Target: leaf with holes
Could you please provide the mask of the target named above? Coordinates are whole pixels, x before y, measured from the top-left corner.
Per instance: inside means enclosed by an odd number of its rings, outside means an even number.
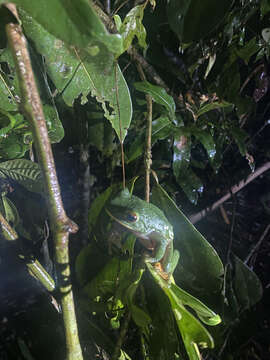
[[[63,42],[47,32],[43,27],[36,22],[24,12],[22,10],[20,13],[26,35],[33,41],[37,50],[45,59],[45,67],[58,92],[68,106],[72,106],[75,99],[81,96],[82,105],[88,101],[87,97],[90,93],[100,103],[103,109],[105,117],[110,121],[120,140],[124,141],[125,136],[129,127],[132,115],[132,105],[128,87],[119,66],[115,64],[114,55],[101,43],[98,44],[98,52],[91,56],[84,52],[80,53],[71,49]]]

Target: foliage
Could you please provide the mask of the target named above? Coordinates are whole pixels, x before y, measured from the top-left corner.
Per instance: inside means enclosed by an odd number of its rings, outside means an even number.
[[[270,11],[268,1],[244,0],[218,2],[210,0],[200,2],[193,0],[182,2],[174,0],[141,2],[134,6],[129,2],[119,0],[98,2],[98,7],[87,0],[69,1],[43,1],[15,0],[23,30],[26,37],[37,84],[42,103],[51,142],[63,146],[67,144],[77,150],[85,146],[90,152],[90,167],[96,182],[93,187],[93,201],[89,214],[89,244],[81,250],[76,259],[77,282],[80,288],[78,299],[80,311],[87,315],[88,323],[82,320],[82,328],[88,328],[95,342],[111,355],[115,350],[113,341],[129,314],[133,322],[128,331],[128,343],[119,349],[121,358],[175,359],[184,356],[185,349],[190,359],[200,359],[199,347],[214,348],[211,355],[216,356],[226,348],[225,337],[234,330],[235,319],[239,319],[261,299],[262,291],[260,281],[242,260],[247,254],[233,254],[233,248],[220,247],[220,254],[225,266],[225,277],[221,260],[212,246],[181,212],[179,204],[194,209],[203,196],[215,197],[214,187],[226,188],[255,168],[256,163],[269,158],[268,144],[263,144],[255,151],[254,139],[267,125],[268,107],[261,112],[260,106],[266,99],[269,81],[268,70],[269,55],[268,18]],[[42,228],[47,214],[31,210],[42,202],[43,186],[38,165],[33,160],[33,138],[27,120],[20,107],[21,95],[11,51],[4,34],[4,25],[15,19],[0,0],[1,33],[0,38],[0,144],[1,212],[10,225],[24,238],[32,241],[19,252],[36,253],[32,246],[45,238]],[[150,95],[153,101],[152,124],[152,168],[162,185],[153,185],[151,201],[161,208],[174,228],[175,246],[180,252],[180,260],[171,285],[160,277],[152,266],[145,268],[139,263],[137,254],[140,249],[133,235],[123,236],[121,250],[111,246],[109,256],[107,241],[111,223],[104,209],[119,188],[120,176],[120,143],[124,143],[127,180],[144,173],[143,155],[145,150],[146,118],[147,109],[145,95]],[[218,313],[223,321],[213,333],[200,322],[215,326],[219,321]],[[20,352],[29,354],[25,342],[20,341]],[[226,182],[223,175],[225,170],[236,177]],[[136,184],[136,191],[141,195],[143,186],[141,178]],[[142,352],[139,356],[133,349],[138,342]],[[132,57],[132,51],[140,55]],[[140,77],[142,68],[145,74]]]

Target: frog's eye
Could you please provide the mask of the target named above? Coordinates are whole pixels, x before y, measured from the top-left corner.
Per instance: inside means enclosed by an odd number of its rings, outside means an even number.
[[[138,219],[138,215],[134,212],[129,212],[131,213],[127,213],[126,216],[126,221],[133,223],[137,221]]]

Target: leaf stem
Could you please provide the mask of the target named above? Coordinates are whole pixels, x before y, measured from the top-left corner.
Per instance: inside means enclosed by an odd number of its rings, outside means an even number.
[[[40,98],[36,86],[27,47],[26,40],[19,24],[9,23],[6,27],[7,37],[12,51],[15,64],[18,75],[21,94],[22,99],[20,104],[22,111],[28,120],[32,130],[35,146],[44,181],[49,214],[50,224],[52,228],[54,243],[55,256],[59,281],[59,286],[66,339],[67,360],[78,360],[83,359],[78,334],[70,275],[69,256],[69,250],[68,246],[69,234],[77,232],[77,225],[68,218],[63,207],[52,151]]]

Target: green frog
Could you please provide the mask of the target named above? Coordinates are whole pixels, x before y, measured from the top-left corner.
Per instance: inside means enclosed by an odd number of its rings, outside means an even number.
[[[168,274],[172,274],[177,264],[179,257],[179,252],[173,249],[173,241],[174,237],[173,228],[161,210],[154,205],[143,200],[138,197],[131,194],[127,188],[125,188],[110,202],[110,206],[106,211],[116,222],[120,224],[129,231],[135,234],[140,240],[144,247],[151,251],[152,255],[144,254],[145,260],[150,263],[155,263],[160,262],[162,266],[162,270]]]

